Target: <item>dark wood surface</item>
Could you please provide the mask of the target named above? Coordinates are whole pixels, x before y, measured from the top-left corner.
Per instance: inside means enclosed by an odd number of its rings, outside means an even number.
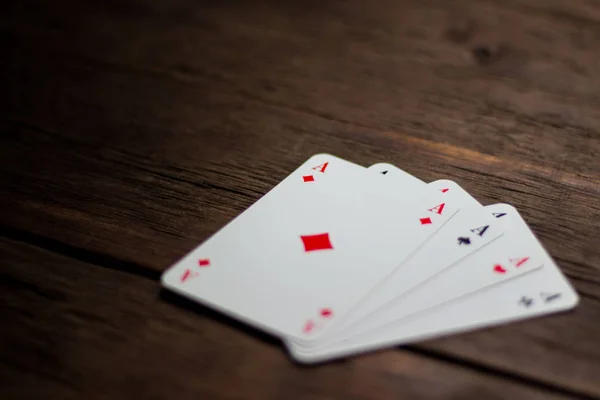
[[[433,1],[265,1],[111,0],[84,2],[67,0],[50,2],[12,1],[0,3],[0,169],[1,262],[0,397],[5,398],[367,399],[600,398],[600,222],[600,8],[595,1]],[[402,347],[316,367],[293,365],[277,340],[161,291],[158,279],[164,269],[259,198],[310,155],[327,151],[364,165],[391,162],[427,181],[442,178],[455,180],[484,203],[507,202],[518,208],[579,292],[583,301],[575,311]]]

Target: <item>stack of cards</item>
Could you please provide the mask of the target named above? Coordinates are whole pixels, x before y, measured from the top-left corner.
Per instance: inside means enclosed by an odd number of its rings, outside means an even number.
[[[365,168],[328,154],[318,154],[311,158],[252,206],[164,273],[161,283],[169,289],[264,331],[282,338],[293,358],[304,363],[320,362],[359,353],[565,310],[577,305],[578,296],[516,210],[508,204],[482,205],[453,181],[440,180],[427,184],[388,163]]]

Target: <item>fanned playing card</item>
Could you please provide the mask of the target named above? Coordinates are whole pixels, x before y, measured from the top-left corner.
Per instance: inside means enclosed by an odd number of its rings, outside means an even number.
[[[482,285],[480,280],[466,279],[470,283],[459,290],[452,289],[453,284],[478,267],[485,269],[487,256],[483,249],[478,263],[465,262],[449,269],[436,276],[432,281],[421,286],[414,292],[382,314],[377,315],[371,329],[348,336],[326,346],[310,349],[295,347],[289,347],[294,358],[302,362],[318,362],[353,354],[404,344],[433,337],[494,325],[501,323],[570,309],[578,303],[578,296],[516,210],[505,203],[485,207],[489,213],[504,224],[506,231],[504,237],[514,236],[522,244],[521,248],[526,249],[529,259],[521,256],[514,262],[498,263],[503,268],[492,267],[494,273],[505,275],[535,258],[534,266],[541,266],[528,272],[492,285]],[[439,300],[438,294],[447,287],[452,288]],[[490,255],[490,260],[497,254],[494,250]]]
[[[385,281],[379,285],[330,330],[318,340],[311,343],[310,347],[321,347],[338,340],[339,336],[351,334],[357,329],[362,330],[371,329],[370,318],[377,313],[379,309],[389,304],[402,295],[501,236],[504,230],[491,214],[456,183],[446,180],[440,180],[428,185],[419,181],[419,185],[432,192],[442,193],[446,199],[460,205],[460,210],[455,217],[433,235],[395,270]],[[371,173],[386,172],[386,179],[390,187],[405,184],[408,178],[406,173],[389,164],[378,164],[368,168]],[[288,346],[304,347],[298,343],[287,343]]]
[[[427,184],[391,164],[375,164],[368,169],[327,154],[319,154],[312,157],[251,207],[163,273],[162,282],[165,287],[265,331],[282,337],[292,356],[300,362],[313,363],[425,339],[569,309],[577,304],[578,296],[516,210],[507,204],[482,206],[455,182],[440,180]]]
[[[319,362],[387,347],[400,345],[439,336],[475,329],[566,310],[575,307],[579,300],[576,293],[548,254],[542,248],[544,268],[540,268],[480,291],[476,291],[418,314],[396,320],[369,332],[342,340],[334,345],[311,352],[290,349],[297,360],[309,363]],[[512,219],[511,230],[523,233],[522,239],[533,247],[541,248],[538,241],[514,208],[505,204],[487,206],[492,215],[502,218],[508,216]]]
[[[457,212],[459,207],[441,193],[432,193],[417,186],[391,187],[380,177],[375,177],[360,166],[327,154],[319,154],[311,158],[247,210],[183,258],[162,275],[163,286],[171,290],[270,333],[297,340],[300,344],[307,344],[319,337],[339,320]]]

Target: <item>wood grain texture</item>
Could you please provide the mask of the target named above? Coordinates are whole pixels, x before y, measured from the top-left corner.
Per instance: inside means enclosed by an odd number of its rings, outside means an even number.
[[[359,362],[337,363],[315,369],[296,366],[289,361],[278,345],[259,334],[219,317],[210,311],[160,292],[157,282],[88,264],[22,243],[1,239],[0,248],[3,255],[3,270],[0,277],[4,329],[0,332],[0,373],[7,378],[0,391],[5,399],[57,398],[66,399],[95,398],[128,399],[132,398],[307,399],[372,399],[422,398],[445,399],[495,398],[562,399],[568,398],[475,371],[406,352],[391,352],[365,357]]]
[[[591,2],[525,1],[378,1],[276,2],[112,1],[8,2],[0,6],[0,41],[2,45],[0,113],[0,216],[6,235],[86,262],[75,264],[86,271],[90,264],[128,273],[132,283],[156,280],[160,272],[259,198],[311,154],[326,151],[365,165],[386,160],[426,180],[452,178],[484,203],[507,202],[517,207],[582,295],[582,304],[576,312],[428,342],[411,348],[415,353],[575,395],[600,397],[599,303],[600,251],[597,247],[600,185],[600,103],[598,93],[600,55],[597,51],[600,13]],[[393,356],[421,360],[418,355],[395,351],[373,355],[382,368],[392,368]],[[293,371],[279,375],[279,384],[301,388],[305,378]],[[234,342],[244,352],[248,342],[236,337]],[[133,302],[132,311],[142,313],[143,304]],[[4,375],[19,367],[2,365]],[[332,386],[325,398],[344,388]],[[30,271],[46,270],[33,262]],[[221,324],[213,314],[215,334]],[[271,346],[273,352],[284,358],[278,346]],[[450,369],[429,360],[433,368]],[[233,351],[220,356],[238,359]],[[360,358],[351,365],[373,362]],[[262,368],[259,360],[247,368]],[[111,345],[108,336],[99,348]],[[279,363],[263,367],[279,369]]]

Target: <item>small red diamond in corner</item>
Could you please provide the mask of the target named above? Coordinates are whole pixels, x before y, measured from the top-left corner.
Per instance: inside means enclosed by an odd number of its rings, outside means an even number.
[[[201,267],[210,266],[210,260],[208,259],[200,259],[198,262],[199,266]]]
[[[333,311],[329,308],[325,308],[320,311],[320,314],[322,317],[329,318],[333,316]]]
[[[309,333],[313,331],[315,327],[315,323],[311,320],[308,320],[304,326],[303,328],[303,332],[305,333]]]
[[[311,175],[306,175],[308,176],[303,176],[304,183],[305,182],[310,182],[314,181],[314,177]]]
[[[420,221],[421,225],[431,224],[432,222],[430,218],[428,217],[424,218],[421,218]]]
[[[305,248],[305,252],[308,252],[317,250],[334,249],[330,241],[328,233],[324,233],[320,234],[303,236],[300,236]]]
[[[502,265],[498,264],[495,264],[493,270],[496,272],[502,274],[506,273],[507,271]]]
[[[441,189],[441,192],[444,193],[448,192],[450,190],[447,188],[443,189]]]

